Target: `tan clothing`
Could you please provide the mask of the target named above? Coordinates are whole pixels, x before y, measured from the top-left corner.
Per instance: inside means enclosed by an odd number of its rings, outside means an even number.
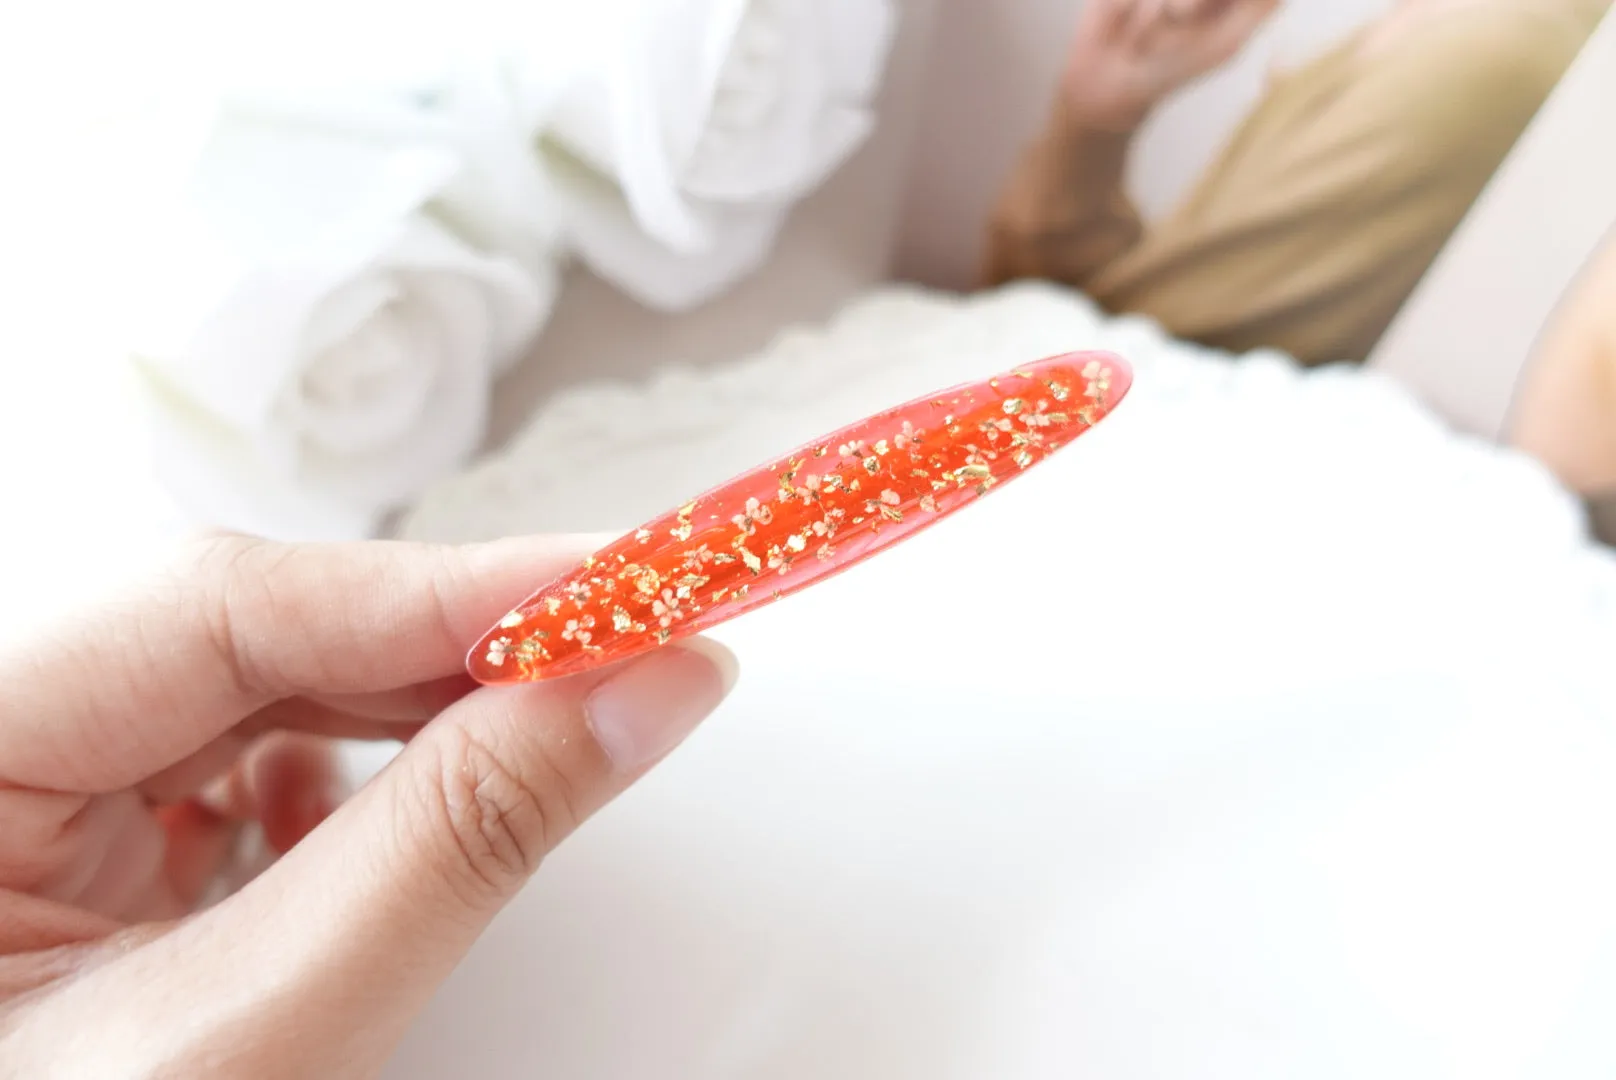
[[[1365,358],[1594,28],[1602,5],[1582,2],[1574,15],[1561,5],[1480,7],[1414,27],[1376,53],[1360,49],[1356,39],[1273,84],[1181,206],[1157,225],[1146,227],[1122,191],[1129,136],[1085,131],[1057,104],[1047,129],[1023,157],[991,220],[987,274],[990,285],[1020,277],[1050,278],[1081,288],[1109,310],[1145,313],[1183,337],[1234,350],[1272,345],[1308,363]]]

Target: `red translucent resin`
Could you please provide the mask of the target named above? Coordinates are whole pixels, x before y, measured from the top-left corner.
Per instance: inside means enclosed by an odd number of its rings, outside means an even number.
[[[506,683],[562,677],[626,658],[706,629],[822,580],[929,526],[1019,475],[1099,422],[1127,394],[1132,372],[1122,359],[1105,353],[1072,353],[1031,363],[993,378],[948,389],[887,410],[821,438],[685,503],[609,545],[523,601],[482,638],[468,656],[468,671],[482,683]]]

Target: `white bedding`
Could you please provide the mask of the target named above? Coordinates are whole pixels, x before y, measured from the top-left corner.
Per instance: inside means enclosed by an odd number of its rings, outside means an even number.
[[[501,458],[434,493],[405,524],[406,535],[455,540],[523,530],[629,526],[777,450],[903,397],[1062,349],[1105,346],[1130,357],[1138,373],[1132,399],[1097,431],[1014,486],[886,556],[718,631],[744,662],[736,695],[690,744],[559,851],[423,1017],[388,1075],[601,1078],[917,1078],[1610,1077],[1616,1066],[1616,560],[1586,541],[1578,506],[1529,461],[1448,433],[1390,382],[1354,370],[1297,371],[1275,356],[1225,357],[1171,341],[1142,321],[1103,321],[1088,304],[1055,289],[1028,285],[965,301],[903,290],[872,294],[823,332],[798,332],[742,366],[639,388],[590,387],[555,405]]]

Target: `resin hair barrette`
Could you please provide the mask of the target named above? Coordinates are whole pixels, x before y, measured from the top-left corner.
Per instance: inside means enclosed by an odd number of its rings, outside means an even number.
[[[523,601],[480,640],[468,657],[469,673],[482,683],[513,683],[566,676],[630,657],[711,627],[836,574],[940,520],[1031,467],[1096,424],[1116,406],[1131,385],[1131,371],[1122,359],[1107,353],[1071,353],[1032,363],[991,379],[959,386],[887,410],[824,437],[708,492],[612,543]]]

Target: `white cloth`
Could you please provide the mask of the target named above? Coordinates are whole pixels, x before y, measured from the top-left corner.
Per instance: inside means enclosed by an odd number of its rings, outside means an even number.
[[[688,745],[557,852],[422,1017],[387,1075],[735,1078],[1373,1077],[1605,1078],[1616,1058],[1616,687],[1616,560],[1586,542],[1576,503],[1527,460],[1450,434],[1387,380],[1348,369],[1302,372],[1269,355],[1234,363],[1040,286],[965,301],[892,291],[855,306],[824,333],[796,333],[746,364],[705,377],[672,374],[646,389],[595,387],[556,404],[500,459],[439,492],[406,525],[411,536],[457,538],[528,529],[628,525],[739,468],[876,406],[1063,348],[1113,347],[1137,365],[1134,397],[1096,432],[993,498],[851,573],[718,630],[744,664],[736,695]]]
[[[544,71],[576,65],[546,123],[545,140],[591,168],[579,171],[558,157],[555,171],[570,243],[585,264],[635,298],[659,310],[685,311],[712,299],[764,264],[791,207],[823,183],[868,136],[876,123],[874,99],[894,36],[896,13],[892,0],[599,0],[588,5],[560,4],[553,15],[565,31],[531,43],[533,69]]]

